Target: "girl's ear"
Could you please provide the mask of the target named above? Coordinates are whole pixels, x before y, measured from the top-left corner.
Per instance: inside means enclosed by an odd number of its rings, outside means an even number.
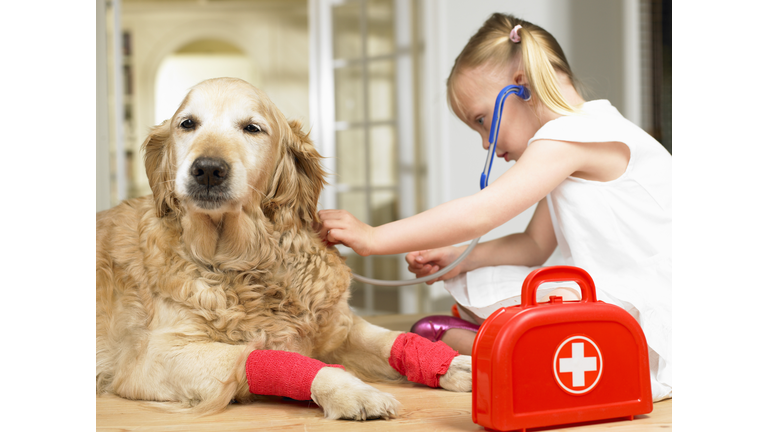
[[[161,218],[167,215],[174,215],[179,213],[180,207],[174,191],[175,187],[175,174],[173,152],[173,145],[170,130],[170,123],[167,119],[161,124],[152,128],[142,147],[145,154],[144,159],[146,172],[153,195],[157,216]]]
[[[317,215],[317,203],[321,190],[327,183],[325,179],[326,174],[321,165],[321,157],[306,133],[302,132],[300,121],[293,120],[288,123],[289,128],[281,128],[280,148],[275,171],[269,191],[264,198],[263,205],[264,213],[277,224],[298,226],[304,224],[311,226],[313,222],[319,222]]]
[[[513,73],[512,79],[512,83],[516,85],[524,86],[525,87],[529,87],[527,79],[526,79],[524,71],[520,69],[519,69]]]

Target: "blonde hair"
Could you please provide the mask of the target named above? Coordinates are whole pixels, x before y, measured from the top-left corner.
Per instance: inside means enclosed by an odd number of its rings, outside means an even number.
[[[455,81],[461,71],[487,65],[495,68],[510,65],[514,59],[520,56],[531,93],[550,110],[562,115],[567,115],[579,112],[577,108],[569,104],[559,89],[556,71],[564,73],[574,86],[578,85],[560,45],[550,33],[538,26],[510,15],[494,13],[470,39],[455,61],[447,82],[449,105],[455,104],[461,110],[461,106],[458,100]],[[514,43],[510,38],[511,31],[518,25],[522,27],[516,31],[520,37],[520,43]]]

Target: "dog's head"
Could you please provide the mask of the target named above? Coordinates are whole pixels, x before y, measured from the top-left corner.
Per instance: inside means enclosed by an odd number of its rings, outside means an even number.
[[[219,78],[205,81],[192,88],[173,117],[152,129],[144,144],[146,170],[153,194],[158,217],[177,217],[186,212],[205,213],[217,218],[227,212],[239,211],[250,206],[260,206],[266,216],[284,223],[312,223],[316,218],[317,201],[325,181],[320,156],[297,121],[289,122],[262,91],[239,79]]]

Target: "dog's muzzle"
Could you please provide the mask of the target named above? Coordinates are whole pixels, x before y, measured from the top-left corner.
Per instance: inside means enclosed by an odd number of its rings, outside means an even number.
[[[228,177],[230,172],[230,167],[228,163],[222,159],[218,158],[204,157],[199,157],[192,164],[189,171],[189,180],[186,185],[189,197],[193,199],[198,206],[205,209],[215,209],[230,198]]]

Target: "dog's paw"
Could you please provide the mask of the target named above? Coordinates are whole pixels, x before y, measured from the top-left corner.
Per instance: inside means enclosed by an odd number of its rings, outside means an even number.
[[[439,382],[441,387],[450,391],[465,392],[472,390],[472,386],[471,357],[466,355],[459,355],[453,359],[448,370],[444,375],[440,376]]]
[[[311,397],[324,411],[325,417],[329,419],[344,419],[363,420],[377,418],[391,418],[396,417],[401,404],[391,394],[385,393],[363,382],[359,379],[339,368],[325,367],[318,372],[311,385]]]

